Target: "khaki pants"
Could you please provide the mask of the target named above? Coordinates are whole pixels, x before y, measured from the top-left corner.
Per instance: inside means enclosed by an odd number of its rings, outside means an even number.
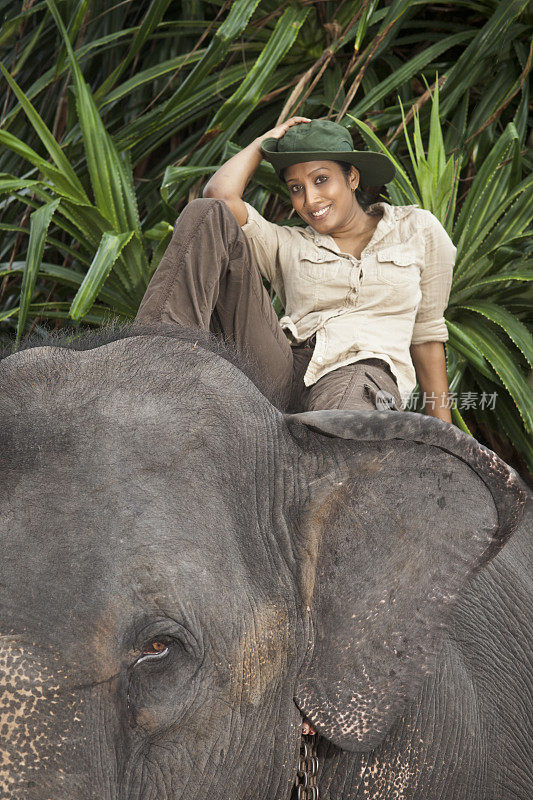
[[[223,337],[233,343],[245,359],[248,353],[260,364],[265,384],[275,387],[284,408],[293,411],[332,409],[351,409],[400,408],[400,396],[396,382],[386,362],[379,359],[369,359],[339,368],[321,378],[312,387],[305,387],[303,377],[313,352],[314,338],[292,347],[279,323],[258,269],[253,263],[247,239],[233,215],[222,200],[198,199],[188,204],[176,222],[172,239],[148,287],[135,320],[143,324],[158,322],[197,327]]]

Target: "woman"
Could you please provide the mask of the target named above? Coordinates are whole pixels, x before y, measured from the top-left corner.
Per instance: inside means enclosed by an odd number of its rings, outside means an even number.
[[[451,423],[443,342],[448,338],[443,316],[448,299],[456,249],[435,216],[417,206],[394,207],[380,202],[366,209],[358,202],[359,184],[382,185],[394,178],[394,167],[386,155],[354,151],[349,131],[334,122],[295,117],[258,138],[219,168],[204,188],[204,200],[192,201],[180,216],[172,240],[143,299],[137,318],[141,322],[164,321],[196,326],[230,337],[239,349],[251,351],[261,363],[267,382],[277,387],[294,410],[402,408],[415,383],[415,370],[422,393],[433,401],[426,403],[426,413]],[[308,227],[279,226],[268,222],[241,197],[263,156],[268,159],[287,184],[293,207]],[[285,315],[278,323],[257,267],[273,286],[285,307]]]

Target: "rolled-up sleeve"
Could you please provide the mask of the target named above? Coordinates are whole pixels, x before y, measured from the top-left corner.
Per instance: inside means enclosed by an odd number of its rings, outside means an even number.
[[[448,333],[444,317],[444,312],[448,304],[456,255],[456,248],[442,225],[434,215],[426,211],[427,224],[424,230],[425,242],[425,258],[421,270],[421,297],[416,316],[412,335],[411,344],[419,344],[430,341],[439,341],[444,342],[448,340]]]
[[[241,226],[249,243],[254,261],[262,274],[272,285],[276,293],[280,298],[285,305],[284,286],[282,274],[280,267],[280,249],[284,233],[283,227],[267,221],[253,206],[245,202],[248,214],[247,222]]]

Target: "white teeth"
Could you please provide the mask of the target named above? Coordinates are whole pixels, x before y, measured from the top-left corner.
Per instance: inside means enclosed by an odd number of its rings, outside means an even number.
[[[322,216],[329,210],[330,206],[327,207],[317,212],[311,212],[312,216],[315,217],[320,217]]]

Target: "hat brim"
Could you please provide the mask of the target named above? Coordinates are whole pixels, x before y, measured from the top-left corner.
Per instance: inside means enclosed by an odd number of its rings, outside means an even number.
[[[276,148],[279,140],[272,137],[263,141],[261,148],[263,155],[273,166],[279,177],[282,170],[288,166],[309,161],[342,161],[354,165],[360,173],[361,184],[365,186],[380,186],[389,182],[394,178],[396,171],[393,163],[386,155],[369,151],[316,151],[282,152],[271,149],[275,144]]]

